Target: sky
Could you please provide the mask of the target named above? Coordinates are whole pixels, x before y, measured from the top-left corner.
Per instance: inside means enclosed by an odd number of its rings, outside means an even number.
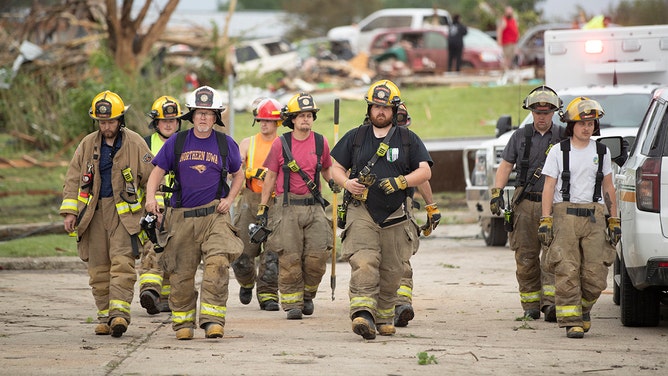
[[[543,18],[547,21],[570,21],[576,14],[578,5],[582,7],[588,15],[606,14],[610,7],[615,7],[619,4],[620,0],[545,0],[537,6],[543,9]]]

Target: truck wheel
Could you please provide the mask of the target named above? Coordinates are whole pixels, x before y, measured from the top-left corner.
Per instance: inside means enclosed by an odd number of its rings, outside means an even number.
[[[481,220],[481,227],[483,239],[484,239],[487,246],[504,246],[506,243],[508,238],[508,234],[505,230],[504,225],[504,218],[494,217],[493,218],[489,218]]]
[[[616,305],[620,305],[620,289],[619,282],[621,277],[620,274],[620,260],[618,255],[616,255],[615,260],[613,266],[613,303]]]
[[[620,294],[621,321],[624,326],[638,327],[657,326],[660,321],[660,299],[659,292],[650,288],[643,290],[638,290],[633,285],[622,257],[620,268],[621,275]]]

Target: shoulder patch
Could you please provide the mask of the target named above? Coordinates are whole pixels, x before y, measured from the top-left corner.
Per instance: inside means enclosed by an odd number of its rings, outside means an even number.
[[[151,153],[147,153],[142,157],[142,161],[145,163],[150,163],[152,161],[153,157]]]

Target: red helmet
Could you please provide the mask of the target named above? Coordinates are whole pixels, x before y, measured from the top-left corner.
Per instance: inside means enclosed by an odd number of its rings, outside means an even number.
[[[281,111],[282,105],[276,100],[272,98],[267,98],[258,103],[257,110],[255,116],[255,120],[262,120],[281,121]]]

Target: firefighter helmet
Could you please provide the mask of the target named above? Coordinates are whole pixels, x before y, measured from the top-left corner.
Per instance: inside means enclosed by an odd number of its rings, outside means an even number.
[[[185,105],[190,111],[181,117],[184,119],[193,122],[194,109],[206,109],[213,110],[216,115],[216,125],[225,126],[221,118],[221,113],[224,109],[222,98],[220,93],[214,89],[208,86],[202,86],[189,93],[186,98]]]
[[[267,98],[258,103],[257,110],[255,116],[255,120],[264,120],[281,121],[281,110],[282,106],[278,101],[272,98]]]
[[[166,119],[179,119],[183,114],[180,106],[178,102],[174,97],[168,96],[162,96],[157,99],[153,103],[151,111],[149,114],[150,117],[155,120]]]
[[[120,118],[123,124],[122,117],[130,106],[126,106],[119,95],[113,92],[106,90],[96,95],[92,101],[91,107],[89,110],[89,116],[95,120],[106,120]]]
[[[523,101],[523,108],[538,113],[551,113],[560,110],[563,105],[562,101],[554,90],[547,86],[543,85],[533,89]],[[550,110],[538,110],[535,108],[540,106],[543,107],[548,106]]]
[[[404,103],[401,103],[398,108],[397,111],[397,125],[402,126],[410,126],[411,122],[411,118]]]
[[[372,84],[369,88],[365,98],[370,107],[374,104],[382,106],[387,106],[398,107],[401,102],[399,88],[391,80],[379,80]]]
[[[292,121],[296,116],[298,114],[304,112],[312,112],[314,121],[316,118],[316,114],[319,110],[312,96],[306,93],[298,93],[300,94],[295,94],[281,110],[281,116],[284,125],[294,130],[294,125]]]
[[[577,97],[570,102],[565,111],[560,113],[560,117],[561,121],[567,123],[566,136],[573,136],[574,123],[581,121],[594,120],[594,124],[595,128],[593,133],[594,137],[600,135],[600,118],[603,117],[604,113],[603,109],[597,101],[584,97]]]

